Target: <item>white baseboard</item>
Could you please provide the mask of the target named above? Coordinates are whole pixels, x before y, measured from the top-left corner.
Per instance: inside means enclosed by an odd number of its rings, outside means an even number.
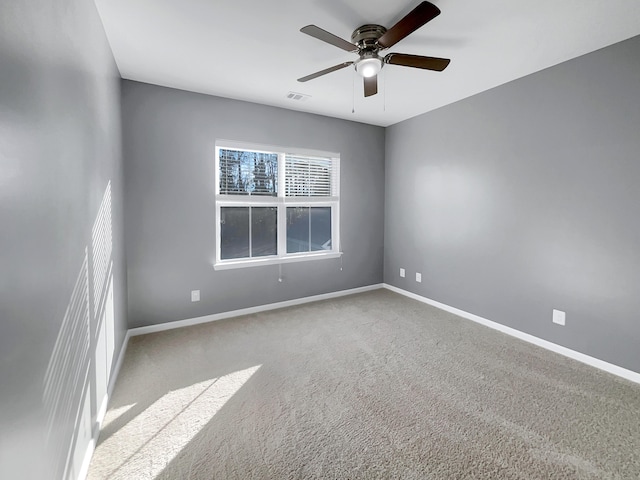
[[[615,375],[640,384],[640,373],[635,372],[607,362],[550,342],[501,324],[473,314],[399,288],[388,284],[383,284],[384,288],[443,310],[517,338],[570,358]]]
[[[88,474],[90,464],[93,454],[95,450],[96,443],[96,439],[92,438],[89,443],[85,452],[82,464],[77,476],[77,480],[85,480]]]
[[[317,301],[330,299],[364,292],[383,288],[383,284],[372,285],[322,294],[285,301],[214,314],[182,320],[169,322],[161,324],[133,328],[128,331],[128,337],[152,333],[221,320],[239,316],[263,312]]]
[[[97,430],[99,431],[102,425],[102,423],[106,414],[107,409],[108,405],[109,396],[110,395],[106,394],[105,395],[96,416],[96,420]]]
[[[116,363],[110,377],[109,382],[107,389],[107,394],[109,398],[111,398],[114,387],[124,360],[125,355],[129,340],[131,336],[131,330],[129,329],[126,333]]]
[[[95,431],[92,438],[87,446],[80,471],[78,473],[76,480],[85,480],[87,476],[91,460],[97,444],[101,430],[102,424],[108,408],[108,403],[111,396],[119,373],[122,365],[129,339],[131,335],[129,329],[125,335],[122,346],[115,365],[110,377],[109,384],[107,388],[107,393],[104,397],[96,416],[96,422]]]

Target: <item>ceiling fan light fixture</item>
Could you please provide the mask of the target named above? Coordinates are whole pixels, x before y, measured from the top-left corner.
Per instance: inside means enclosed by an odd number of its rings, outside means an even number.
[[[382,59],[378,57],[372,57],[368,58],[363,58],[358,61],[355,66],[357,73],[363,77],[368,78],[376,76],[379,73],[383,66]]]

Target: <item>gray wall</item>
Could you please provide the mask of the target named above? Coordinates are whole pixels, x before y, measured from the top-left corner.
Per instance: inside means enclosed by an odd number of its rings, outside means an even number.
[[[125,229],[129,298],[129,326],[134,327],[184,319],[378,283],[382,281],[384,189],[384,128],[265,106],[181,91],[129,81],[122,82],[123,140],[125,165]],[[342,272],[338,258],[283,265],[283,283],[278,283],[278,265],[221,271],[215,271],[212,266],[215,257],[214,148],[216,139],[222,139],[341,152],[341,243],[344,254]],[[190,290],[201,289],[201,302],[190,302]]]
[[[76,472],[90,435],[95,433],[95,420],[107,359],[116,357],[126,330],[126,294],[121,215],[122,170],[120,148],[119,76],[93,2],[85,0],[56,1],[0,1],[0,306],[0,479],[60,479],[65,467]],[[104,194],[111,187],[111,209]],[[78,420],[89,432],[73,428]],[[109,210],[112,218],[109,236]],[[107,337],[110,351],[105,351]]]
[[[391,127],[386,130],[385,282],[627,368],[640,372],[640,187],[640,36],[570,61]],[[551,323],[552,308],[567,311],[567,323],[564,328]],[[423,272],[422,284],[415,283],[415,271]],[[407,268],[407,278],[399,278],[399,267]]]

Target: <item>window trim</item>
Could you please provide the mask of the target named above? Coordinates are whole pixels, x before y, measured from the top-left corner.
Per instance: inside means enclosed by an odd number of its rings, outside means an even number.
[[[222,270],[308,261],[333,258],[338,258],[342,255],[340,243],[340,153],[298,148],[290,148],[225,140],[217,140],[215,144],[215,170],[214,174],[215,184],[215,259],[213,266],[215,270]],[[249,207],[251,206],[277,207],[277,251],[278,255],[221,260],[221,207]],[[220,148],[278,154],[278,196],[250,195],[220,195],[220,177],[219,154]],[[286,226],[282,236],[280,225],[286,225],[286,207],[315,207],[331,207],[331,234],[332,250],[294,253],[286,253]],[[331,158],[332,163],[337,170],[334,193],[337,192],[338,196],[322,197],[285,197],[285,159],[287,155]]]

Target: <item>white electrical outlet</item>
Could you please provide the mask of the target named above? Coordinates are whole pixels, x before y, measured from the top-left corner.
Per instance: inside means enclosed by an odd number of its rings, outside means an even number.
[[[553,323],[563,326],[565,326],[566,314],[564,311],[560,311],[554,309],[552,319]]]
[[[196,302],[200,301],[200,290],[194,290],[192,291],[191,292],[191,300],[192,302]]]
[[[416,273],[416,282],[421,283],[422,279],[421,273]]]
[[[404,268],[400,268],[400,277],[403,278],[405,277],[406,273]]]

